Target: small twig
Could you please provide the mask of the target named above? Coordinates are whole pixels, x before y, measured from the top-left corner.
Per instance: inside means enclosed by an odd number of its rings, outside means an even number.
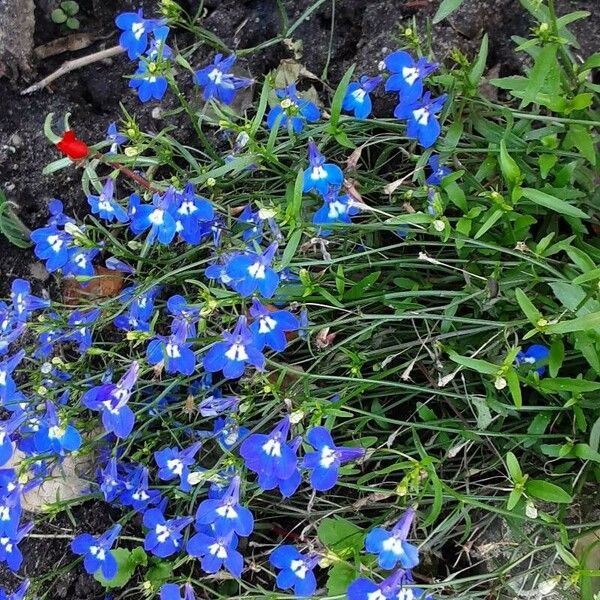
[[[74,70],[119,54],[125,52],[125,48],[118,45],[91,54],[89,55],[65,62],[55,71],[43,79],[22,91],[20,95],[26,95],[40,90],[44,88],[53,81]]]
[[[136,182],[137,184],[151,192],[156,193],[162,193],[162,191],[155,187],[146,179],[143,176],[139,175],[130,169],[118,163],[107,160],[106,156],[98,152],[94,157],[115,169],[119,170],[124,175]]]

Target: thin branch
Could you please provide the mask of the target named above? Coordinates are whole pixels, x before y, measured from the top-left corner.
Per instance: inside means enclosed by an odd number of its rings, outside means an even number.
[[[35,84],[21,91],[21,95],[26,95],[41,90],[55,80],[72,71],[80,68],[119,54],[125,52],[125,48],[118,45],[91,54],[89,55],[65,62],[55,71]]]

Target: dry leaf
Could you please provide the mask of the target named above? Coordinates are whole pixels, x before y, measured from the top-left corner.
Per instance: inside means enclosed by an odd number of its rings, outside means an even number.
[[[337,335],[335,332],[329,333],[330,329],[331,328],[327,327],[319,331],[316,336],[315,341],[318,349],[324,349],[331,345],[334,341]]]
[[[35,48],[34,49],[34,54],[37,59],[45,59],[62,53],[78,51],[88,47],[99,38],[89,33],[76,33],[63,37],[59,38]]]
[[[122,272],[109,269],[98,265],[95,269],[95,277],[87,282],[87,285],[83,285],[73,278],[64,278],[62,282],[62,291],[64,303],[71,306],[77,305],[84,301],[88,301],[103,298],[109,298],[117,296],[122,290],[124,285],[124,276]]]

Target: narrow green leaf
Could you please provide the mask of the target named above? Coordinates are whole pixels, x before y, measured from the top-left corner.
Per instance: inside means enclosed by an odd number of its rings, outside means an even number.
[[[504,139],[500,143],[500,167],[505,180],[512,186],[517,185],[521,180],[521,172],[519,167],[512,157],[509,154],[506,148],[506,143]]]
[[[499,366],[480,359],[476,359],[459,355],[454,350],[448,350],[448,355],[451,360],[456,363],[469,368],[480,373],[487,374],[495,374],[499,371]]]
[[[440,5],[433,19],[433,24],[437,24],[446,18],[460,7],[465,0],[443,0]]]
[[[558,47],[556,44],[546,44],[536,58],[534,66],[528,74],[528,82],[523,94],[522,102],[519,107],[522,109],[534,102],[539,92],[541,91],[548,76],[556,62],[556,55]]]
[[[486,66],[488,54],[489,39],[487,33],[485,33],[482,39],[479,52],[476,60],[472,66],[468,75],[469,82],[474,86],[478,86]]]
[[[531,188],[522,188],[522,194],[528,199],[539,205],[566,216],[585,219],[589,218],[587,214],[580,209],[570,204],[565,201],[538,190]]]
[[[527,295],[519,287],[515,291],[515,296],[518,303],[521,309],[529,321],[535,326],[537,326],[538,322],[542,318],[542,314],[538,310],[533,304]]]
[[[542,391],[549,392],[561,392],[584,393],[600,390],[600,382],[589,381],[584,379],[580,379],[561,377],[563,378],[546,378],[540,381],[539,387]]]
[[[513,452],[508,452],[506,456],[506,460],[508,472],[513,482],[518,483],[522,481],[523,477],[522,471],[520,467],[519,463],[516,457]]]
[[[288,266],[291,262],[294,256],[300,241],[303,233],[301,229],[296,229],[291,235],[289,239],[285,249],[283,252],[281,262],[281,267],[282,269]]]
[[[351,65],[344,75],[337,88],[332,101],[330,121],[330,127],[331,131],[336,131],[341,112],[342,106],[346,91],[352,77],[356,65]]]
[[[503,215],[503,211],[499,209],[489,215],[489,216],[474,236],[474,239],[478,239],[481,237],[498,222]]]
[[[545,330],[546,331],[551,334],[559,334],[591,330],[600,326],[600,312],[595,312],[571,320],[559,322],[559,323],[548,325]]]
[[[572,497],[562,488],[557,485],[547,481],[535,479],[528,479],[525,485],[525,490],[529,495],[541,500],[558,503],[569,503],[572,501]]]
[[[519,409],[522,407],[522,396],[519,378],[518,375],[514,369],[509,369],[505,376],[515,407]]]

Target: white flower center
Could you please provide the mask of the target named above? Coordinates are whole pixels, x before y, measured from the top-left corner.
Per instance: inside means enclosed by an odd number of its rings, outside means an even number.
[[[10,511],[8,506],[0,506],[0,521],[9,521],[10,519]]]
[[[162,225],[164,222],[164,210],[162,209],[155,209],[151,214],[150,212],[149,218],[150,222],[154,225]]]
[[[80,253],[75,256],[74,261],[78,267],[83,268],[86,266],[87,262],[86,256],[84,253]]]
[[[179,347],[177,344],[169,343],[166,346],[166,353],[169,358],[177,358],[181,357],[181,353],[180,352]]]
[[[382,546],[385,551],[390,551],[394,554],[398,556],[404,553],[402,546],[402,541],[394,536],[390,536],[389,538],[383,541]]]
[[[259,262],[256,262],[248,268],[248,272],[252,278],[259,279],[265,279],[265,265]]]
[[[262,316],[259,321],[259,333],[264,334],[268,333],[272,331],[276,328],[277,324],[276,320],[268,316]]]
[[[403,67],[402,72],[402,76],[407,83],[412,86],[416,81],[419,77],[419,70],[414,67]]]
[[[208,78],[216,85],[220,85],[223,81],[223,73],[219,69],[215,68],[210,72],[209,71]]]
[[[170,470],[178,476],[181,476],[183,469],[184,465],[180,459],[171,459],[167,461],[167,466],[169,470]]]
[[[139,40],[144,33],[145,31],[145,26],[143,22],[136,22],[132,24],[132,31],[136,39]]]
[[[281,445],[279,441],[273,438],[269,438],[265,444],[263,444],[262,449],[268,456],[272,456],[279,457],[281,456]]]
[[[430,115],[429,111],[425,108],[420,108],[413,111],[413,116],[417,123],[421,125],[427,125]]]
[[[5,386],[6,384],[7,375],[7,371],[5,370],[0,370],[0,386]]]
[[[226,559],[228,555],[226,548],[220,543],[216,542],[208,547],[210,554],[215,555],[220,559]]]
[[[337,218],[341,215],[346,213],[346,209],[347,209],[346,205],[336,199],[335,201],[329,203],[328,210],[328,217],[333,219]]]
[[[47,237],[47,242],[50,246],[53,252],[58,253],[63,245],[63,240],[57,235],[51,235]]]
[[[104,561],[106,556],[106,552],[105,552],[104,548],[96,546],[90,546],[90,553],[100,561]]]
[[[225,505],[220,506],[216,509],[216,513],[221,517],[229,519],[233,519],[237,518],[238,514],[234,507],[228,504],[223,504]]]
[[[185,215],[190,215],[197,211],[197,208],[193,202],[189,201],[184,201],[179,208],[177,212],[180,214]]]
[[[48,433],[48,437],[51,439],[55,439],[62,438],[65,432],[66,431],[62,428],[58,426],[52,426],[51,428],[50,426]]]
[[[101,196],[98,205],[99,209],[105,211],[109,212],[113,212],[114,210],[112,204],[108,200]]]
[[[155,532],[159,543],[163,543],[170,537],[170,533],[169,528],[165,525],[161,524],[157,524],[155,528]]]
[[[387,600],[387,597],[379,590],[374,590],[376,591],[367,594],[367,600]]]
[[[327,177],[327,173],[325,169],[321,166],[317,166],[312,169],[311,174],[311,179],[313,180],[317,180],[326,179]]]
[[[292,560],[290,564],[291,569],[298,578],[303,579],[305,578],[308,571],[308,568],[303,560]]]
[[[324,446],[321,451],[321,454],[319,462],[320,466],[324,468],[329,468],[335,462],[336,458],[336,453],[334,449],[327,447],[329,446]]]
[[[357,102],[362,104],[366,95],[366,91],[362,88],[358,88],[358,89],[351,93],[352,96]]]
[[[225,356],[230,360],[237,361],[244,361],[248,359],[248,356],[245,349],[244,345],[239,343],[235,343],[225,352]]]

